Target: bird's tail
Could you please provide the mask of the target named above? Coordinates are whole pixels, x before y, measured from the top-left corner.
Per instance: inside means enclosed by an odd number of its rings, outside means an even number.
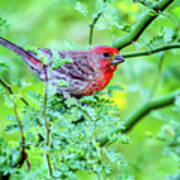
[[[13,51],[19,55],[23,58],[27,58],[27,54],[25,50],[21,47],[20,47],[5,39],[1,37],[0,38],[0,45],[1,45]]]
[[[11,50],[23,58],[30,67],[32,68],[39,66],[41,63],[41,61],[36,58],[34,53],[29,51],[27,51],[23,48],[19,46],[18,46],[11,42],[1,37],[0,38],[0,45],[1,45]]]

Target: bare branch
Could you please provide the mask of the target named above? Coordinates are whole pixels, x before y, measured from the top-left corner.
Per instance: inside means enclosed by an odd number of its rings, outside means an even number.
[[[171,43],[173,44],[166,45],[156,48],[155,48],[151,50],[140,51],[127,53],[121,53],[121,55],[125,58],[129,58],[143,56],[148,56],[159,52],[168,50],[173,49],[180,48],[180,43]]]
[[[92,41],[93,37],[94,27],[98,20],[102,14],[102,10],[101,12],[97,13],[91,24],[88,26],[90,26],[89,39],[89,45],[92,45]]]
[[[164,65],[165,58],[165,54],[167,53],[163,52],[160,57],[157,67],[154,78],[154,81],[152,81],[152,86],[150,90],[149,96],[148,96],[147,100],[149,100],[153,98],[159,86],[162,75],[163,63]]]
[[[89,27],[90,25],[89,36],[89,45],[92,45],[93,34],[95,25],[101,16],[103,12],[103,10],[102,10],[96,14],[92,22],[93,23],[90,23]],[[107,0],[102,1],[105,3],[106,1]]]
[[[24,134],[23,125],[22,125],[20,117],[17,110],[17,105],[15,101],[14,108],[14,112],[18,122],[19,129],[20,129],[22,145],[21,146],[21,157],[19,161],[13,166],[17,166],[21,167],[25,161],[26,161],[29,171],[31,168],[30,162],[29,162],[27,154],[25,150],[25,138]],[[9,93],[9,94],[13,95],[14,93],[11,87],[7,84],[1,79],[0,78],[0,83]],[[29,105],[27,101],[22,97],[20,97],[21,101],[26,105]],[[9,173],[4,176],[5,175],[2,175],[4,179],[8,179],[10,178],[10,174]]]
[[[14,94],[12,88],[8,85],[1,79],[0,78],[0,83],[4,88],[8,90],[9,94]],[[26,105],[30,105],[29,104],[25,99],[24,97],[20,97],[21,101]]]
[[[22,165],[24,161],[26,161],[28,168],[29,172],[31,169],[31,165],[28,159],[28,158],[27,154],[25,150],[25,146],[26,142],[25,141],[25,137],[23,127],[19,114],[17,110],[17,105],[15,101],[14,108],[14,112],[18,122],[19,130],[20,128],[21,139],[22,143],[21,141],[22,145],[21,146],[21,151],[23,159],[24,159],[22,163]]]
[[[17,163],[13,165],[15,166],[12,167],[21,167],[24,163],[25,161],[27,164],[29,172],[31,169],[31,165],[28,159],[28,156],[25,150],[25,144],[26,144],[24,132],[23,126],[17,109],[17,105],[15,101],[14,104],[14,108],[13,108],[15,115],[17,119],[18,125],[20,130],[21,138],[21,156]],[[10,86],[6,84],[3,80],[0,79],[0,83],[8,90],[9,94],[13,95],[13,92]],[[10,174],[9,173],[5,175],[1,174],[3,175],[0,174],[4,180],[5,179],[8,180],[10,178]],[[27,101],[25,101],[25,98],[24,100],[22,96],[21,100],[27,105],[28,105]]]
[[[50,126],[48,121],[47,112],[48,95],[48,78],[49,80],[46,67],[44,64],[43,68],[45,77],[46,85],[45,83],[44,102],[43,112],[45,124],[46,130],[46,145],[49,149],[50,143]],[[48,166],[49,174],[52,179],[53,177],[53,170],[51,164],[49,152],[46,152],[46,158]]]
[[[177,96],[180,95],[180,90],[179,90],[174,93],[166,95],[162,97],[158,98],[148,101],[143,104],[128,117],[124,120],[124,124],[125,128],[123,129],[118,127],[114,129],[108,133],[97,138],[97,141],[101,144],[99,145],[104,146],[109,140],[109,138],[108,137],[115,133],[120,133],[118,132],[125,133],[131,130],[143,117],[147,115],[153,110],[162,108],[173,104],[176,99]]]

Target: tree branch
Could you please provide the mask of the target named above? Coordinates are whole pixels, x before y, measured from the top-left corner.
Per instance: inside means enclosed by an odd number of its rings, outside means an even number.
[[[18,122],[18,124],[20,131],[22,144],[21,147],[21,152],[23,161],[21,162],[21,166],[24,162],[25,161],[26,161],[28,168],[29,172],[31,169],[31,165],[28,159],[28,156],[25,150],[25,146],[26,144],[24,132],[23,126],[18,112],[17,109],[17,105],[15,101],[14,106],[14,112]],[[20,163],[19,164],[20,166]]]
[[[93,34],[95,25],[101,16],[103,12],[103,10],[102,10],[96,14],[93,20],[90,24],[89,27],[90,25],[89,36],[89,45],[92,45]],[[103,0],[104,4],[106,1],[107,0]]]
[[[46,133],[46,145],[49,150],[50,144],[50,126],[48,121],[47,112],[48,95],[48,83],[49,77],[48,79],[47,69],[45,65],[43,67],[45,78],[46,85],[45,83],[44,101],[43,114],[45,123]],[[46,157],[49,173],[50,177],[53,178],[53,170],[51,164],[50,156],[48,150],[46,153]]]
[[[17,105],[15,101],[14,103],[14,108],[13,108],[15,115],[17,119],[18,124],[20,131],[22,144],[21,145],[21,156],[19,160],[13,167],[17,167],[15,166],[21,167],[24,163],[26,161],[28,168],[29,172],[31,169],[31,165],[28,159],[28,156],[25,150],[25,144],[26,144],[24,132],[23,127],[19,114],[17,110]],[[8,90],[9,94],[13,95],[14,94],[13,91],[10,86],[5,83],[2,79],[0,79],[0,83]],[[0,175],[3,179],[8,180],[10,177],[10,173],[5,174],[7,175],[0,174]],[[21,96],[21,100],[26,104],[24,105],[29,105],[26,100],[22,97]]]
[[[8,89],[6,90],[10,93],[8,94],[12,94],[10,95],[14,94],[12,88],[8,85],[1,79],[0,80],[0,84],[6,89]],[[24,97],[20,97],[21,101],[26,105],[30,105],[29,104],[25,99]]]
[[[92,45],[92,41],[93,37],[94,27],[98,20],[102,14],[102,11],[96,14],[94,19],[93,20],[91,24],[90,22],[90,26],[89,24],[90,27],[89,38],[89,45]]]
[[[180,43],[171,43],[173,44],[166,45],[156,48],[149,50],[141,51],[126,53],[121,53],[121,55],[125,58],[129,58],[141,56],[146,56],[154,54],[159,52],[168,50],[178,48],[180,48]]]
[[[8,90],[9,94],[13,94],[13,92],[10,86],[5,83],[1,78],[0,81],[0,82],[3,87],[4,85],[4,88]]]
[[[44,111],[43,109],[45,123],[46,131],[46,145],[49,149],[50,141],[50,128],[49,123],[47,117],[47,108],[48,92],[48,84],[46,84],[45,90],[44,105]],[[48,166],[49,174],[52,179],[53,177],[53,172],[50,159],[49,152],[46,152],[46,158]]]
[[[120,133],[118,132],[125,133],[132,129],[134,126],[136,124],[145,116],[147,115],[153,110],[165,107],[173,104],[176,98],[176,96],[180,95],[180,90],[179,90],[174,93],[166,95],[162,97],[158,98],[148,101],[143,104],[133,113],[128,117],[127,118],[124,122],[125,129],[120,128],[116,128],[111,131],[108,133],[97,138],[97,141],[101,144],[99,145],[104,146],[107,142],[108,144],[109,139],[108,137],[115,133]]]
[[[154,81],[152,81],[152,86],[150,90],[149,97],[146,99],[148,100],[152,99],[154,96],[160,84],[160,81],[162,76],[162,72],[163,66],[165,59],[165,54],[167,53],[163,52],[160,57],[156,71],[154,77]]]
[[[18,122],[19,130],[20,128],[21,138],[22,143],[21,148],[21,156],[19,160],[14,166],[14,167],[18,166],[21,167],[25,161],[26,161],[29,171],[31,168],[31,166],[27,156],[27,154],[25,150],[25,139],[24,132],[20,117],[17,110],[17,105],[15,101],[14,108],[14,112]],[[0,80],[0,84],[7,90],[9,94],[13,95],[14,93],[11,87],[7,84],[1,79]],[[5,175],[1,175],[3,179],[7,179],[8,180],[10,178],[10,174],[9,173]],[[22,97],[20,97],[21,101],[26,105],[29,105],[27,101]]]
[[[157,16],[158,18],[159,13],[166,9],[174,0],[162,0],[157,3],[154,4],[153,8],[147,11],[144,15],[134,27],[131,32],[124,36],[118,39],[113,43],[113,47],[120,49],[121,49],[127,46],[133,42],[137,40],[144,31]]]

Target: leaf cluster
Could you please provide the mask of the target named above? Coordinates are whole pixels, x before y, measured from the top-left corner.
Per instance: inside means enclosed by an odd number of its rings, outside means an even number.
[[[47,116],[50,127],[50,146],[46,146],[46,134],[43,110],[44,104],[44,97],[36,92],[29,92],[28,96],[28,100],[36,103],[36,106],[32,105],[26,106],[21,109],[21,116],[23,127],[25,134],[26,144],[25,146],[28,151],[28,156],[33,156],[38,147],[38,158],[41,163],[38,168],[38,172],[32,170],[29,175],[26,174],[27,168],[15,169],[13,172],[8,171],[10,174],[13,173],[16,177],[25,179],[32,175],[39,178],[48,177],[48,173],[44,168],[45,160],[43,157],[47,152],[50,156],[53,169],[53,174],[55,177],[67,179],[77,179],[76,174],[77,171],[84,171],[91,173],[108,175],[112,174],[111,163],[116,163],[121,170],[122,175],[129,174],[126,161],[122,155],[116,151],[116,149],[104,146],[102,147],[99,142],[95,141],[98,135],[118,126],[124,128],[120,120],[118,107],[112,104],[108,97],[113,96],[113,94],[109,91],[117,90],[118,86],[114,86],[100,93],[88,97],[84,97],[79,100],[72,98],[65,100],[62,96],[55,94],[49,94],[47,105]],[[19,130],[16,116],[10,116],[9,119],[11,123],[6,126],[5,131],[8,133],[15,133]],[[118,135],[113,134],[109,137],[109,141],[113,141],[117,138],[120,143],[125,144],[129,143],[128,137],[122,134]],[[13,106],[13,98],[11,102],[6,100],[7,104]],[[8,155],[2,153],[2,158],[8,159]],[[12,147],[18,150],[17,151],[19,154],[19,145]],[[9,95],[4,95],[7,100]],[[11,153],[10,149],[5,151]],[[42,172],[46,173],[42,176]],[[8,168],[12,167],[10,164]],[[9,162],[13,164],[13,161]]]

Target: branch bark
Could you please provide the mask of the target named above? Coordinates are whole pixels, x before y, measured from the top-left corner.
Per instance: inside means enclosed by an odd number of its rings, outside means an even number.
[[[177,96],[180,95],[180,89],[174,93],[166,95],[162,97],[158,98],[148,101],[143,104],[124,121],[124,129],[118,127],[114,129],[110,132],[97,138],[97,140],[100,144],[102,146],[106,145],[106,142],[107,144],[109,140],[109,136],[113,135],[111,134],[122,132],[120,133],[125,133],[131,130],[134,126],[136,124],[145,116],[149,114],[152,110],[159,109],[173,104]]]
[[[101,16],[103,12],[103,10],[102,10],[96,14],[92,22],[93,23],[90,23],[89,27],[90,25],[89,36],[89,45],[92,45],[93,36],[94,28],[97,22]],[[106,1],[107,0],[103,0],[104,4]]]
[[[9,91],[9,94],[13,95],[11,94],[15,94],[14,93],[11,87],[7,84],[1,79],[0,80],[0,84],[6,89],[7,89],[8,93]],[[24,97],[20,97],[21,101],[26,105],[30,105],[29,104],[25,99]]]
[[[26,161],[28,168],[29,172],[31,168],[31,165],[28,159],[28,156],[25,150],[25,143],[26,145],[24,131],[22,123],[19,115],[17,109],[17,105],[15,101],[14,105],[14,108],[13,109],[18,122],[19,130],[20,128],[21,139],[22,143],[21,141],[21,156],[18,162],[14,166],[14,167],[19,166],[17,167],[21,167],[24,163]],[[14,93],[11,87],[5,83],[2,79],[0,79],[0,83],[6,90],[7,88],[8,93],[12,95],[14,94]],[[4,173],[0,173],[0,177],[5,180],[8,180],[10,177],[10,173],[8,173],[5,175],[2,174]],[[19,98],[23,101],[23,102],[25,105],[29,105],[27,101],[22,97]]]
[[[174,43],[166,45],[160,47],[149,50],[141,51],[126,53],[121,53],[121,55],[125,58],[129,58],[142,56],[146,56],[154,54],[159,52],[168,50],[173,49],[180,48],[180,43]]]
[[[92,22],[89,26],[90,26],[89,39],[89,45],[92,45],[92,41],[93,37],[94,27],[98,20],[102,14],[102,10],[101,12],[97,13],[95,18],[94,18]]]
[[[113,47],[120,49],[121,49],[129,45],[133,42],[136,41],[148,26],[149,25],[150,25],[152,21],[158,17],[160,12],[164,11],[174,0],[162,0],[159,2],[154,4],[153,8],[147,11],[144,15],[134,27],[131,32],[124,36],[118,39],[113,43]]]
[[[28,156],[25,150],[25,147],[26,143],[24,131],[22,123],[17,109],[17,105],[15,101],[14,108],[14,112],[18,122],[18,124],[20,131],[22,144],[21,145],[21,154],[23,158],[22,157],[23,161],[21,162],[21,164],[22,162],[21,167],[24,162],[25,161],[26,161],[28,168],[29,172],[31,169],[31,165],[29,159],[28,161]]]
[[[49,150],[50,147],[50,131],[51,133],[50,125],[48,121],[47,112],[48,94],[48,79],[49,81],[47,69],[45,65],[43,67],[45,78],[45,83],[46,83],[45,85],[44,100],[43,114],[45,123],[46,133],[46,145]],[[47,150],[46,155],[46,159],[48,167],[49,173],[49,175],[52,179],[53,177],[53,171],[50,158],[49,152]]]

